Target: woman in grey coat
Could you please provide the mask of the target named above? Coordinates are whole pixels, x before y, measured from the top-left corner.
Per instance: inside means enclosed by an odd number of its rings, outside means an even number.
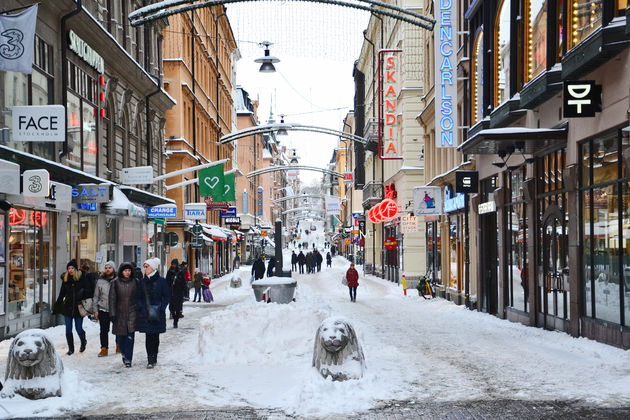
[[[111,284],[116,278],[116,269],[114,261],[107,261],[104,266],[104,271],[100,278],[97,281],[93,297],[94,313],[95,318],[99,321],[100,329],[100,336],[101,350],[97,357],[103,357],[108,355],[109,334],[111,319],[110,321],[109,308],[109,292]]]
[[[110,317],[113,323],[112,331],[116,336],[116,341],[119,346],[122,356],[123,363],[127,367],[131,367],[134,346],[135,332],[137,328],[138,313],[137,301],[138,285],[138,281],[133,274],[133,266],[128,263],[122,263],[119,268],[118,272],[118,276],[111,284],[109,294],[109,305]]]

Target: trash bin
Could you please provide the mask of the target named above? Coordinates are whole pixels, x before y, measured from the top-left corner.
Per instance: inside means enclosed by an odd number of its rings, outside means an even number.
[[[272,302],[285,304],[293,301],[296,286],[298,281],[285,278],[268,278],[256,281],[252,283],[252,289],[253,289],[256,301],[262,301],[262,297],[266,289],[269,288],[268,297]]]

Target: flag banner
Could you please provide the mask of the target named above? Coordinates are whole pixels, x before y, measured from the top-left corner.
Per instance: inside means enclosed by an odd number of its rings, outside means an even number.
[[[218,165],[203,169],[198,171],[199,189],[200,196],[205,197],[212,197],[214,202],[221,202],[224,195],[224,175],[223,164]]]
[[[0,71],[13,71],[28,74],[32,74],[34,39],[37,17],[38,5],[36,4],[17,14],[4,16],[0,15]]]
[[[224,174],[223,193],[221,197],[214,199],[215,202],[226,202],[235,201],[235,175],[232,171],[231,173]]]

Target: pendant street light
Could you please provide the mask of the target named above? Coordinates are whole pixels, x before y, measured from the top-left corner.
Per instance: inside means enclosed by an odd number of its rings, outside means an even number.
[[[277,135],[280,136],[287,136],[288,134],[286,128],[282,127],[277,131]],[[284,124],[284,114],[280,114],[281,119],[280,124]]]
[[[262,63],[259,72],[264,73],[272,73],[276,71],[275,66],[272,64],[281,61],[275,57],[270,55],[269,46],[274,45],[268,41],[264,41],[258,45],[266,47],[265,48],[264,56],[253,61],[257,63]]]

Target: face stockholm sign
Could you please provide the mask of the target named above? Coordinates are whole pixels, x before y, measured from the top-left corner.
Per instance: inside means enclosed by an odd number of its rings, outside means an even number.
[[[13,136],[13,141],[46,142],[61,142],[65,141],[65,107],[61,105],[39,105],[35,106],[14,106],[12,110]]]
[[[436,0],[435,5],[435,14],[437,21],[435,37],[435,86],[435,99],[436,109],[435,113],[436,139],[436,147],[457,147],[457,80],[456,57],[457,48],[456,39],[457,0]]]
[[[399,126],[397,101],[400,90],[399,86],[401,67],[400,61],[402,50],[382,50],[378,52],[379,58],[380,75],[379,116],[381,123],[382,131],[379,131],[379,157],[384,160],[389,159],[402,159],[402,152],[401,141],[398,129]]]

